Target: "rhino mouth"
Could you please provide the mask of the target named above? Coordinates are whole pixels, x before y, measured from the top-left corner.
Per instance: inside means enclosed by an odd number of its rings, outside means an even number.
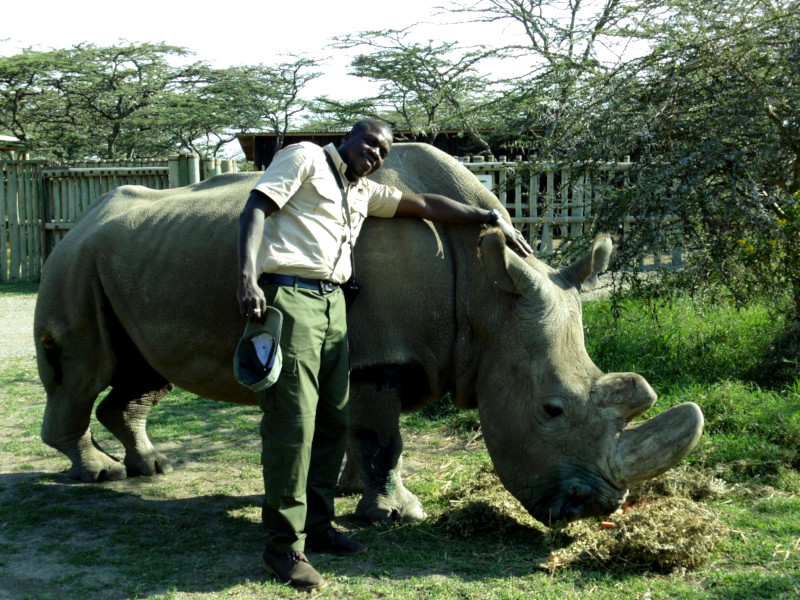
[[[627,495],[627,490],[621,490],[615,487],[605,480],[593,475],[591,476],[575,476],[563,481],[541,494],[540,499],[530,507],[526,507],[532,516],[542,523],[549,526],[592,517],[602,517],[612,513],[621,507]]]

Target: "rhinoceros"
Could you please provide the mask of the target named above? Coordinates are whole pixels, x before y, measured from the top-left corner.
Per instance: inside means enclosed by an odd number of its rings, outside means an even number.
[[[607,267],[612,242],[600,235],[585,256],[559,271],[532,257],[524,259],[507,249],[500,231],[482,226],[433,224],[419,219],[368,219],[356,246],[356,269],[364,288],[349,315],[352,421],[347,465],[339,484],[364,489],[356,512],[371,521],[414,520],[424,516],[420,501],[402,485],[400,413],[421,408],[449,393],[457,407],[477,407],[487,448],[502,483],[536,519],[544,523],[610,514],[620,506],[631,484],[656,476],[677,464],[697,443],[703,427],[702,411],[692,402],[676,406],[647,421],[632,421],[655,403],[656,395],[644,378],[634,373],[601,373],[584,348],[580,290]],[[43,269],[34,322],[39,374],[48,395],[41,438],[71,459],[70,476],[90,482],[170,471],[169,460],[154,448],[146,433],[147,412],[176,385],[202,397],[243,404],[256,404],[256,396],[233,377],[233,352],[245,325],[236,300],[237,218],[259,173],[227,174],[187,187],[160,191],[127,185],[110,192],[87,211],[49,257]],[[397,144],[375,179],[406,191],[439,193],[467,203],[505,210],[462,164],[428,145]],[[124,464],[105,453],[89,432],[90,415],[99,393],[111,389],[96,410],[97,419],[125,446]]]

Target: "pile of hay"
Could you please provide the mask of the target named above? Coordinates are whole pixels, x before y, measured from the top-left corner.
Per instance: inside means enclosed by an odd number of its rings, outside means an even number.
[[[569,524],[569,532],[574,540],[571,546],[563,550],[559,557],[559,564],[578,563],[600,565],[607,567],[619,566],[668,572],[678,568],[693,569],[704,564],[717,545],[730,531],[710,509],[690,499],[677,497],[666,497],[633,505],[622,513],[613,515],[602,522],[592,520]]]
[[[705,563],[719,542],[729,533],[729,529],[701,501],[720,497],[726,490],[724,483],[711,475],[697,470],[683,469],[673,471],[631,489],[626,507],[603,520],[593,519],[575,522],[554,530],[549,537],[551,544],[545,557],[536,561],[541,568],[548,570],[576,564],[602,565],[607,568],[648,569],[663,572],[681,568],[694,569]],[[439,522],[449,533],[462,537],[502,534],[514,529],[534,528],[541,532],[544,527],[531,518],[518,501],[503,488],[490,464],[484,464],[480,469],[444,494],[453,508],[440,517]]]
[[[533,519],[516,499],[503,487],[492,465],[488,462],[481,465],[479,469],[465,477],[461,483],[453,487],[447,486],[443,495],[451,508],[439,517],[439,524],[452,535],[466,538],[478,535],[504,534],[514,528],[527,527],[535,527],[539,524]]]
[[[629,505],[665,497],[676,497],[687,498],[697,502],[713,500],[723,497],[730,492],[729,486],[723,481],[710,472],[688,467],[671,469],[658,477],[646,481],[637,485],[630,490],[627,498]]]

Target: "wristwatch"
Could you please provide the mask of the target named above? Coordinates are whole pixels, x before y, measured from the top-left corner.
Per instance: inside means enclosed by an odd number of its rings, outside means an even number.
[[[496,225],[498,222],[502,217],[502,213],[497,209],[492,209],[489,213],[489,221],[491,225]]]

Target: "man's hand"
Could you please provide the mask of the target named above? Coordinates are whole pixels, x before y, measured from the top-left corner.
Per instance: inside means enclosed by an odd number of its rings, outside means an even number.
[[[262,322],[267,306],[266,299],[259,285],[249,278],[240,280],[237,289],[237,297],[239,302],[240,312],[243,315],[251,322],[258,323]]]
[[[509,223],[502,218],[499,218],[496,225],[501,230],[505,236],[507,244],[512,247],[515,251],[523,257],[527,257],[533,253],[533,250],[525,239],[522,233],[517,230]]]

